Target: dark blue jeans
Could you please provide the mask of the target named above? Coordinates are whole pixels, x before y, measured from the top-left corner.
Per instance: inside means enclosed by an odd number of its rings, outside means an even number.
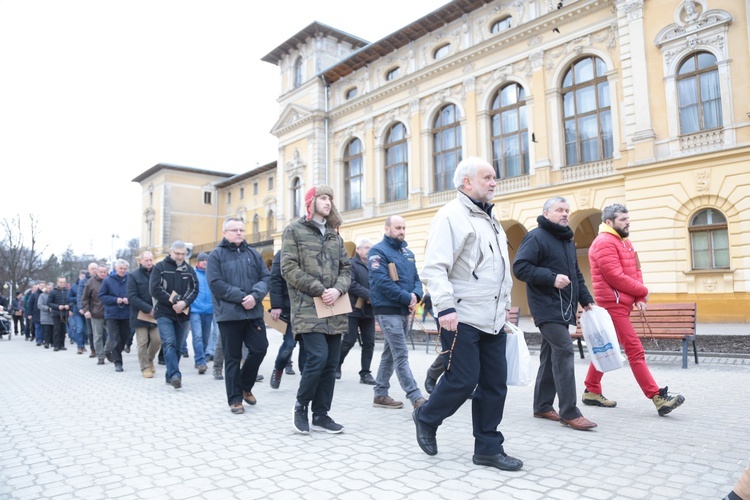
[[[195,362],[196,366],[206,365],[206,360],[205,351],[210,337],[213,320],[213,314],[190,313],[190,321],[192,336],[192,340]]]
[[[507,368],[505,355],[506,337],[504,332],[495,335],[485,333],[464,323],[458,323],[458,332],[450,361],[450,366],[441,378],[429,399],[419,410],[419,421],[432,429],[437,430],[444,420],[454,414],[467,399],[476,386],[472,403],[473,434],[475,439],[474,453],[481,455],[493,455],[504,452],[503,446],[504,438],[501,432],[497,429],[502,419],[507,390],[506,380]],[[451,348],[456,332],[441,330],[442,349],[446,351]],[[447,367],[449,362],[449,353],[442,354]]]
[[[374,351],[375,341],[375,318],[348,317],[348,318],[348,330],[342,341],[342,344],[339,365],[343,365],[345,358],[351,349],[357,342],[358,337],[361,338],[361,369],[358,375],[362,376],[371,372],[371,363]]]
[[[255,383],[259,368],[267,352],[268,345],[265,324],[261,318],[235,321],[222,321],[218,322],[224,357],[225,381],[228,404],[231,405],[241,402],[243,398],[242,391],[251,392]],[[242,345],[247,346],[248,354],[240,370],[240,362],[242,358]]]
[[[288,323],[283,337],[283,342],[279,349],[274,365],[275,370],[283,370],[291,358],[295,344],[296,343],[292,332],[291,323]]]
[[[323,417],[330,411],[335,385],[335,372],[338,366],[341,344],[341,334],[330,335],[319,333],[303,333],[303,339],[306,358],[297,395],[297,402],[304,407],[311,403],[313,417]]]
[[[159,329],[159,334],[162,341],[162,349],[166,366],[166,378],[167,382],[171,382],[172,378],[176,377],[181,379],[182,377],[179,367],[179,361],[181,357],[181,348],[187,334],[189,322],[187,316],[183,315],[185,319],[174,320],[167,317],[163,317],[157,318],[157,325]]]

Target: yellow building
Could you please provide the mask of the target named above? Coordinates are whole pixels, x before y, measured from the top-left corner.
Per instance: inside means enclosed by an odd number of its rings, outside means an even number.
[[[628,205],[632,221],[631,234],[653,302],[696,301],[700,322],[750,321],[750,218],[740,215],[750,207],[750,121],[748,4],[742,0],[544,0],[454,0],[373,44],[315,21],[262,58],[280,69],[282,113],[271,131],[279,138],[279,155],[274,169],[277,181],[263,208],[247,208],[250,218],[273,206],[276,248],[284,225],[303,212],[303,192],[319,183],[331,184],[345,223],[340,232],[351,243],[362,237],[379,240],[385,216],[398,213],[408,220],[407,239],[418,260],[423,254],[430,220],[437,209],[455,196],[451,181],[456,163],[467,156],[480,156],[494,163],[498,179],[495,213],[508,234],[512,256],[524,235],[535,226],[545,199],[559,195],[569,199],[581,267],[589,282],[587,249],[597,233],[602,207],[616,202]],[[512,302],[528,314],[523,283],[515,283]],[[240,183],[225,179],[214,183],[221,201]],[[218,204],[218,217],[240,211]]]

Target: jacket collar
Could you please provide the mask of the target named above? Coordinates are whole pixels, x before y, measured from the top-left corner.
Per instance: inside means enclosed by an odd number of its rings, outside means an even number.
[[[407,246],[407,242],[406,241],[400,242],[397,240],[386,235],[383,236],[383,241],[391,247],[397,250],[398,250]]]
[[[482,213],[492,218],[492,210],[495,204],[486,203],[475,200],[459,189],[457,189],[458,194],[457,197],[461,202],[464,205],[471,211],[475,213]]]
[[[610,226],[603,222],[602,222],[599,227],[599,233],[608,233],[612,234],[619,239],[623,241],[628,239],[626,238],[622,238],[616,230]]]

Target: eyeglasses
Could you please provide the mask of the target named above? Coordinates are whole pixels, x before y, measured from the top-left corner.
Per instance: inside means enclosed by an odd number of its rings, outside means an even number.
[[[234,232],[243,233],[247,231],[243,228],[235,228],[233,229],[227,229],[224,231],[229,232]]]

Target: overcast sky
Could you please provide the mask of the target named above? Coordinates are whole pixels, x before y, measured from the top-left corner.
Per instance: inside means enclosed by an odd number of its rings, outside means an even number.
[[[288,0],[284,1],[244,0],[0,0],[0,171],[3,185],[0,196],[0,218],[36,216],[40,224],[39,238],[46,249],[45,255],[60,254],[70,245],[76,254],[91,253],[98,257],[109,257],[113,248],[126,248],[128,239],[140,237],[140,186],[130,180],[159,162],[237,173],[277,159],[277,139],[268,132],[278,118],[279,68],[259,59],[315,20],[371,42],[376,41],[445,4],[445,0],[382,0],[374,2]]]

